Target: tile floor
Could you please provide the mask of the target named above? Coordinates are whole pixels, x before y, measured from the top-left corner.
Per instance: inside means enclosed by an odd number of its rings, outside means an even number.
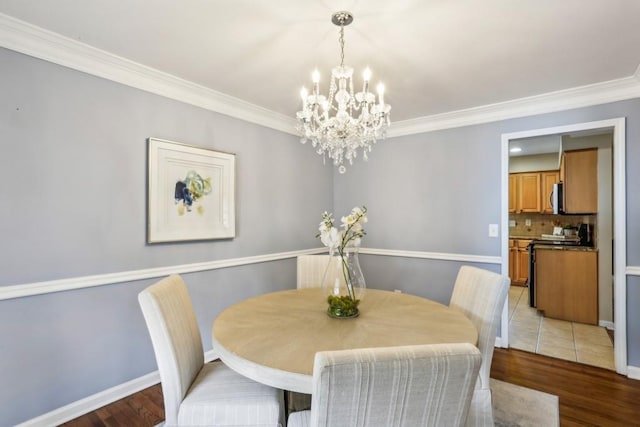
[[[566,360],[574,361],[594,366],[615,370],[614,351],[612,342],[605,328],[596,326],[546,318],[541,315],[536,309],[529,306],[529,293],[527,287],[511,286],[509,293],[509,321],[510,347],[522,350]]]

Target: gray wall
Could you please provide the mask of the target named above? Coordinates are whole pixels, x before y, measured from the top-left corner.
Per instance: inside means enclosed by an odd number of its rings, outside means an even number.
[[[357,163],[342,176],[325,166],[309,146],[298,144],[297,138],[0,49],[0,126],[2,198],[0,205],[0,282],[2,286],[305,249],[319,246],[314,236],[322,211],[334,208],[337,217],[359,204],[370,208],[364,247],[500,257],[500,239],[486,237],[488,223],[500,223],[500,141],[501,133],[627,116],[627,164],[640,157],[640,99],[557,113],[389,139],[376,145],[368,163]],[[136,300],[137,293],[153,280],[141,281],[0,301],[0,426],[13,425],[156,370],[151,345]],[[145,245],[146,138],[152,136],[237,153],[237,214],[238,236],[235,240],[157,245]],[[292,287],[295,280],[295,261],[287,260],[184,275],[194,302],[206,349],[210,348],[209,332],[212,320],[223,307],[252,295]],[[364,255],[360,258],[370,287],[402,290],[447,302],[460,262]],[[628,265],[640,266],[640,224],[632,220],[640,216],[640,169],[628,167],[627,186],[628,204],[627,215]],[[628,323],[629,365],[640,366],[640,299],[640,279],[628,278]],[[497,272],[498,265],[483,265]]]
[[[494,256],[500,256],[500,239],[488,238],[488,223],[500,224],[500,162],[501,134],[507,133],[622,117],[626,117],[627,201],[627,265],[640,267],[640,223],[634,219],[640,218],[640,170],[633,162],[640,157],[640,98],[628,101],[619,102],[555,113],[394,138],[378,143],[369,157],[368,163],[360,163],[343,175],[334,174],[334,209],[341,215],[353,206],[364,204],[369,208],[367,230],[364,246],[372,248]],[[433,260],[429,261],[363,254],[361,261],[365,269],[368,286],[403,289],[444,302],[449,300],[458,266],[457,262]],[[637,277],[628,277],[627,282],[627,301],[628,365],[640,367],[640,312],[636,309],[640,304],[640,290]],[[483,267],[497,271],[497,264]]]
[[[319,246],[315,236],[321,212],[332,207],[332,167],[325,166],[310,147],[299,144],[297,137],[227,117],[5,50],[0,48],[0,178],[3,183],[0,207],[0,286],[177,265],[314,248]],[[0,426],[10,426],[157,370],[150,342],[137,302],[137,293],[153,280],[133,282],[0,301]],[[237,153],[237,239],[230,240],[153,245],[146,245],[146,139],[150,136]],[[199,320],[205,349],[210,349],[210,329],[212,320],[223,307],[249,296],[295,286],[295,260],[285,260],[185,275]]]

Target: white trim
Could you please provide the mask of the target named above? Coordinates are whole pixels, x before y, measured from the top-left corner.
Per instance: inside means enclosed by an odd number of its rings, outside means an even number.
[[[623,117],[612,119],[575,124],[503,134],[502,139],[502,174],[508,176],[508,171],[505,166],[504,150],[508,149],[509,140],[537,136],[569,133],[579,131],[599,129],[613,129],[613,173],[614,227],[614,252],[616,256],[614,262],[614,322],[616,326],[614,334],[614,347],[616,372],[623,375],[627,375],[626,290],[626,272],[630,270],[626,266],[626,151],[625,147],[626,135],[626,119]],[[503,230],[508,228],[508,210],[503,207],[501,217]],[[508,244],[502,239],[502,256],[508,260]]]
[[[564,90],[477,107],[407,120],[393,123],[387,132],[387,137],[394,137],[414,134],[510,119],[566,110],[624,100],[640,97],[640,75],[637,71],[634,76]]]
[[[500,227],[502,231],[500,235],[501,253],[501,273],[509,278],[509,250],[508,246],[509,234],[508,220],[509,200],[509,153],[508,140],[505,144],[504,134],[501,142],[501,169],[500,186],[501,202],[500,219],[501,225]],[[509,293],[507,293],[501,316],[501,329],[500,327],[501,343],[504,348],[508,348],[509,344]]]
[[[640,380],[640,367],[630,366],[628,366],[627,369],[628,374],[628,378],[636,380]]]
[[[39,427],[45,425],[59,425],[79,417],[83,415],[140,391],[159,383],[160,379],[159,372],[155,371],[148,374],[87,397],[17,425],[16,427]],[[207,363],[218,358],[217,353],[213,350],[205,352],[204,359],[206,364]]]
[[[600,320],[599,321],[599,326],[602,327],[603,327],[609,330],[615,330],[615,323],[610,321]]]
[[[158,370],[146,375],[118,385],[69,404],[17,425],[16,427],[35,427],[59,425],[83,415],[156,384],[160,381]]]
[[[614,322],[616,326],[614,333],[614,351],[616,370],[619,374],[626,375],[627,371],[627,283],[626,270],[627,250],[626,237],[627,233],[626,224],[626,211],[627,207],[626,200],[626,122],[625,118],[611,119],[614,127],[613,148],[613,190],[614,252],[615,256],[613,273],[614,281]]]
[[[72,403],[19,424],[15,427],[37,427],[45,425],[59,425],[79,417],[97,409],[105,406],[130,395],[159,383],[160,380],[158,370],[130,381],[126,382]],[[640,367],[628,366],[627,370],[629,379],[640,380]],[[217,354],[212,350],[205,353],[205,362],[209,362],[217,358]],[[496,347],[503,347],[499,336],[495,344]]]
[[[178,265],[122,272],[62,279],[25,284],[0,287],[0,300],[10,299],[56,292],[86,288],[161,277],[173,274],[184,274],[259,263],[287,259],[302,255],[326,252],[326,249],[309,249],[302,250],[246,257],[189,264]]]
[[[76,70],[172,99],[213,111],[290,134],[298,134],[295,130],[295,119],[191,82],[74,40],[0,13],[0,46],[28,55]]]
[[[156,278],[176,274],[184,274],[259,263],[282,260],[295,257],[299,255],[313,254],[326,252],[326,248],[320,248],[261,255],[247,257],[170,266],[105,274],[62,279],[24,284],[13,285],[0,287],[0,301],[3,300],[63,291],[74,290],[98,286]],[[501,257],[409,251],[361,248],[360,253],[367,254],[465,262],[496,264],[501,262]]]
[[[169,98],[290,134],[297,135],[294,118],[267,109],[143,65],[0,13],[0,46],[60,65]],[[528,116],[618,101],[640,97],[640,65],[633,76],[482,106],[396,122],[389,128],[388,138]]]
[[[467,262],[489,264],[500,264],[502,261],[500,257],[492,256],[461,254],[414,251],[367,248],[362,248],[358,252],[362,254],[388,256],[412,258],[417,258],[437,260],[461,262]]]
[[[640,276],[640,266],[627,266],[626,269],[626,273],[627,275],[636,276]]]

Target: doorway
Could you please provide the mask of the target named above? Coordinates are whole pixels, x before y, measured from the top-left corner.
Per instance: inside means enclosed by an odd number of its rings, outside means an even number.
[[[626,353],[626,283],[625,268],[626,264],[625,219],[626,206],[625,191],[626,164],[625,157],[625,118],[615,119],[533,130],[502,135],[502,231],[502,270],[504,275],[509,273],[509,249],[508,245],[509,215],[508,209],[509,201],[508,185],[509,179],[509,146],[513,141],[531,138],[541,138],[561,135],[595,135],[608,133],[613,135],[613,169],[612,173],[613,189],[613,210],[612,214],[613,232],[613,251],[616,255],[613,261],[613,324],[604,326],[615,326],[614,337],[615,368],[618,373],[626,375],[627,366]],[[503,311],[501,326],[501,346],[509,347],[509,306],[507,302]]]

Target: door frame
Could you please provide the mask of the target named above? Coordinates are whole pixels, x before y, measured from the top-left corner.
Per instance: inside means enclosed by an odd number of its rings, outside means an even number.
[[[502,274],[509,275],[508,254],[508,208],[509,142],[514,139],[572,133],[581,131],[604,130],[613,131],[613,212],[614,264],[613,268],[614,298],[614,348],[616,372],[623,375],[627,375],[626,286],[626,136],[626,117],[605,120],[588,122],[502,134],[501,143],[501,230],[501,242]],[[501,320],[501,345],[507,348],[509,343],[508,301],[507,297]]]

